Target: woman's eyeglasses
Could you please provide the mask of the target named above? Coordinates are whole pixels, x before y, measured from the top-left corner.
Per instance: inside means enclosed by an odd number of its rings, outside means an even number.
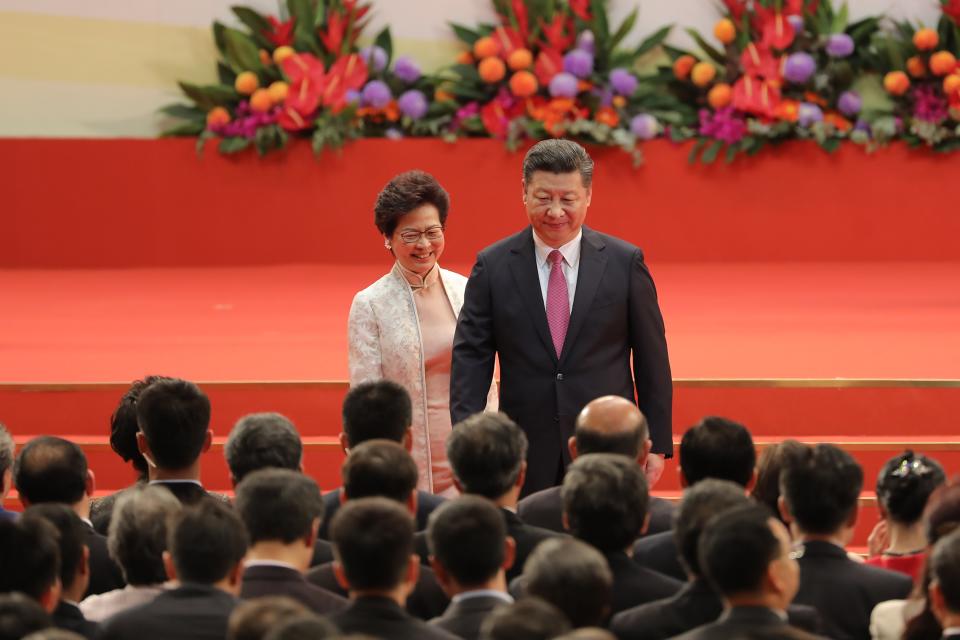
[[[435,226],[420,232],[409,230],[399,234],[400,239],[406,244],[414,244],[418,243],[421,237],[425,237],[429,242],[435,242],[444,238],[444,230],[442,226]]]

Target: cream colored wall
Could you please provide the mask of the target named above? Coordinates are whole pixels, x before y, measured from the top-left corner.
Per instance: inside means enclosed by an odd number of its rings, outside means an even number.
[[[153,137],[163,124],[155,112],[158,107],[177,100],[176,79],[203,83],[214,79],[215,52],[208,27],[214,19],[231,23],[230,5],[242,3],[266,13],[275,13],[278,5],[275,0],[31,0],[0,0],[0,136],[51,137]],[[448,61],[457,49],[446,25],[450,20],[469,24],[493,19],[489,0],[376,0],[370,34],[390,24],[397,52],[413,55],[429,69]],[[670,22],[709,31],[717,16],[713,0],[643,0],[634,41]],[[898,17],[908,15],[932,24],[938,16],[936,0],[851,0],[851,13],[855,17],[886,10]],[[617,22],[637,5],[636,0],[611,0],[611,14]],[[688,45],[686,36],[679,28],[672,38],[676,44]]]

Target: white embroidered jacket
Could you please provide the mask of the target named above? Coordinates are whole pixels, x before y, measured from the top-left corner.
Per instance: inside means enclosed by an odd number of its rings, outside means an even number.
[[[405,387],[411,395],[412,407],[413,457],[421,471],[419,489],[426,491],[432,491],[432,466],[427,419],[426,384],[420,328],[413,292],[396,264],[391,271],[355,296],[349,314],[348,328],[350,381],[351,387],[369,380],[389,379]],[[440,268],[440,278],[455,315],[460,314],[467,277]],[[497,385],[492,380],[486,410],[495,412],[498,407]]]

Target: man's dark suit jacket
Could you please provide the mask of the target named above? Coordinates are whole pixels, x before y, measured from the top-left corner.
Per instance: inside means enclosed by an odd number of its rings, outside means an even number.
[[[665,640],[695,628],[715,621],[723,613],[723,602],[704,579],[699,578],[684,585],[682,589],[671,597],[633,607],[614,615],[609,627],[619,640]],[[791,605],[787,612],[790,624],[813,633],[819,633],[821,628],[820,617],[813,608],[799,605]]]
[[[430,513],[446,500],[440,496],[423,491],[417,490],[417,508],[416,521],[417,531],[425,530]],[[329,527],[334,515],[341,505],[340,498],[341,489],[339,488],[324,495],[323,499],[325,511],[318,535],[321,539],[329,540]]]
[[[244,570],[240,597],[245,600],[265,596],[281,595],[290,597],[300,602],[318,614],[326,614],[344,609],[349,601],[343,597],[309,583],[297,569],[278,566],[251,566]]]
[[[683,583],[674,579],[634,563],[625,552],[614,552],[605,554],[607,561],[613,575],[612,608],[610,612],[614,614],[639,604],[654,601],[673,596],[683,587]]]
[[[212,586],[195,584],[185,584],[173,590],[164,592],[150,602],[121,612],[110,618],[102,625],[100,639],[105,640],[167,640],[174,638],[181,640],[222,640],[226,637],[228,618],[239,601],[233,595]]]
[[[314,552],[309,566],[314,567],[331,562],[334,560],[333,548],[331,543],[325,540],[318,538],[314,547]]]
[[[106,538],[95,531],[91,525],[84,523],[86,537],[85,542],[89,549],[90,581],[85,596],[104,593],[125,587],[125,582],[121,569],[109,555]]]
[[[430,620],[429,624],[439,627],[465,640],[478,640],[480,636],[480,629],[486,617],[499,607],[509,604],[505,599],[483,595],[451,603],[442,616]]]
[[[766,637],[775,638],[777,632],[789,633],[789,638],[796,640],[818,640],[819,637],[799,629],[792,627],[772,610],[762,607],[734,607],[722,615],[717,621],[696,628],[676,637],[675,640],[730,640],[744,634],[760,631],[766,633]]]
[[[159,481],[151,483],[166,488],[184,505],[191,505],[206,497],[212,497],[228,504],[229,500],[225,495],[206,491],[200,484],[186,481]],[[124,489],[113,494],[94,500],[91,505],[91,520],[96,531],[102,535],[107,535],[110,521],[115,503],[118,496],[128,489]],[[136,486],[144,483],[138,483]]]
[[[71,631],[91,640],[97,637],[99,629],[99,625],[94,622],[86,620],[81,611],[77,606],[67,603],[61,600],[51,617],[55,626],[61,629]]]
[[[562,522],[562,509],[561,486],[541,490],[524,498],[518,503],[518,514],[525,523],[557,532],[565,532]],[[649,506],[649,524],[645,537],[671,530],[673,525],[673,519],[676,508],[674,503],[665,499],[651,496]]]
[[[672,384],[663,323],[654,284],[639,248],[619,239],[583,227],[576,293],[562,352],[558,359],[548,325],[538,273],[532,227],[481,250],[468,281],[454,339],[450,388],[451,419],[454,424],[484,409],[496,355],[500,357],[500,408],[519,424],[529,439],[528,466],[523,496],[557,484],[559,470],[570,462],[567,442],[573,431],[575,418],[585,404],[602,395],[619,395],[637,402],[649,422],[654,452],[672,456]]]
[[[393,640],[456,640],[455,636],[435,626],[413,617],[397,604],[390,599],[378,597],[363,597],[353,601],[347,609],[331,615],[329,619],[338,627],[343,634],[361,634]]]
[[[825,635],[835,640],[862,639],[870,638],[869,621],[873,609],[878,603],[889,600],[906,598],[912,588],[912,581],[908,576],[850,560],[843,548],[825,541],[812,541],[805,543],[800,561],[800,588],[794,602],[815,607],[823,618]]]
[[[450,601],[439,585],[433,572],[429,567],[421,566],[417,584],[406,600],[406,609],[413,616],[422,620],[429,620],[441,615],[446,609]],[[348,597],[348,592],[342,588],[336,579],[331,562],[311,569],[306,575],[306,579],[309,583],[345,598]]]
[[[635,544],[633,550],[633,561],[638,564],[681,581],[687,581],[686,573],[680,561],[672,530],[642,537]]]

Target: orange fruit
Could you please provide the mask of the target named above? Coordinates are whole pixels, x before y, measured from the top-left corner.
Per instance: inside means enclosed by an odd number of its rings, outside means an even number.
[[[714,35],[720,42],[726,45],[732,43],[736,37],[736,28],[734,24],[731,20],[725,18],[716,23],[714,29]]]
[[[929,28],[924,28],[915,32],[913,39],[913,44],[918,50],[923,51],[933,50],[939,43],[939,37],[936,30]]]
[[[909,74],[915,78],[921,78],[925,76],[927,71],[925,62],[920,56],[913,56],[907,60],[906,67]]]
[[[529,97],[535,94],[538,88],[538,83],[536,77],[529,71],[521,70],[515,72],[511,77],[509,83],[510,90],[515,96],[523,98]]]
[[[286,59],[295,54],[295,50],[289,46],[280,46],[274,50],[273,55],[273,60],[276,64],[280,64]]]
[[[709,63],[705,62],[700,62],[695,65],[691,72],[691,81],[697,86],[704,87],[712,82],[716,76],[717,72],[716,67]]]
[[[439,102],[450,101],[455,100],[455,96],[447,90],[440,88],[436,88],[434,95],[434,100]]]
[[[732,100],[732,89],[730,85],[725,83],[719,83],[710,89],[707,96],[708,104],[715,109],[720,109],[729,105]]]
[[[474,58],[472,54],[468,51],[464,51],[457,55],[456,62],[459,64],[474,64]]]
[[[886,74],[883,81],[884,87],[887,92],[895,96],[900,96],[906,93],[910,86],[910,81],[907,75],[901,71],[894,71]]]
[[[960,91],[960,75],[955,74],[945,77],[943,84],[943,91],[948,97]]]
[[[256,74],[250,71],[244,71],[237,76],[235,80],[235,90],[242,95],[251,95],[259,88],[259,80]]]
[[[284,101],[289,91],[289,87],[287,83],[282,81],[275,81],[269,85],[268,90],[270,96],[274,103],[279,103]]]
[[[499,43],[493,38],[488,36],[478,39],[474,44],[473,49],[473,53],[476,58],[481,59],[499,55],[501,49]]]
[[[947,51],[939,51],[931,56],[930,61],[930,69],[933,74],[939,76],[944,76],[953,72],[957,65],[957,61],[954,55]]]
[[[692,69],[697,62],[693,56],[688,55],[684,55],[677,58],[673,65],[673,71],[676,78],[682,80],[686,80],[690,74]]]
[[[484,82],[492,84],[498,82],[504,78],[506,72],[506,68],[504,63],[500,58],[490,56],[481,60],[478,67],[480,77]]]
[[[271,62],[271,58],[269,53],[265,49],[260,49],[258,53],[260,62],[262,66],[269,66]]]
[[[533,62],[533,58],[532,53],[527,49],[521,48],[513,51],[508,57],[508,65],[511,70],[516,71],[529,68]]]
[[[265,89],[261,88],[256,90],[250,97],[250,107],[252,111],[260,113],[268,112],[273,106],[274,102],[269,89]]]
[[[225,108],[220,106],[212,108],[207,114],[206,121],[208,127],[221,126],[230,122],[231,118],[229,111]]]

